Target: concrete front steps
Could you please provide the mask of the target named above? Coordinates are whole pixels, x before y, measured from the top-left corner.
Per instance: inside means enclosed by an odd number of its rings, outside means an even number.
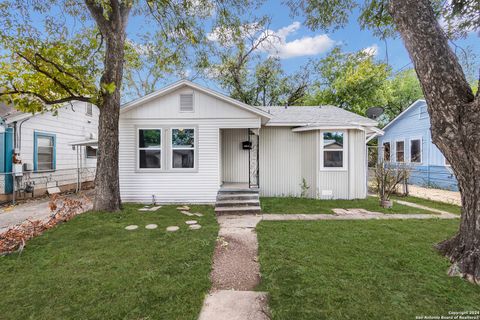
[[[260,214],[261,212],[259,196],[259,192],[258,189],[225,189],[227,190],[221,189],[220,190],[217,195],[217,198],[215,206],[215,211],[217,215],[237,215],[256,214]]]

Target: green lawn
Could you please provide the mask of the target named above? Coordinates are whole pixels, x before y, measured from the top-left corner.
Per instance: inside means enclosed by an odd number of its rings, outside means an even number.
[[[426,199],[410,196],[407,197],[393,196],[392,199],[406,201],[422,205],[427,206],[431,208],[437,209],[449,212],[455,214],[460,214],[461,212],[461,207],[456,205]]]
[[[458,226],[458,221],[433,220],[371,221],[315,221],[261,222],[257,229],[259,240],[259,255],[263,282],[258,289],[270,293],[269,302],[274,320],[308,319],[412,319],[422,315],[433,316],[448,315],[448,311],[479,311],[480,288],[461,279],[448,277],[446,273],[449,263],[431,248],[434,244],[453,235]]]
[[[303,198],[287,197],[283,198],[271,197],[260,198],[262,210],[265,213],[301,214],[319,214],[317,213],[329,214],[333,213],[330,209],[337,208],[343,208],[347,209],[352,208],[362,208],[370,211],[394,214],[399,213],[432,213],[432,212],[420,209],[413,208],[395,203],[391,209],[386,209],[379,206],[378,198],[372,197],[367,197],[366,199],[348,200],[323,200]]]
[[[2,294],[0,301],[0,319],[177,319],[197,319],[205,295],[210,287],[209,272],[218,229],[211,206],[193,206],[191,210],[202,212],[206,216],[195,219],[203,226],[200,230],[189,231],[184,221],[192,218],[181,214],[173,206],[166,206],[155,212],[138,212],[139,205],[125,205],[123,212],[115,214],[98,212],[85,213],[57,227],[30,241],[22,254],[0,257],[0,279]],[[166,233],[165,228],[170,225],[178,225],[182,229],[173,233]],[[159,229],[146,231],[145,224],[158,223]],[[139,229],[127,232],[124,227],[131,224],[139,224]]]

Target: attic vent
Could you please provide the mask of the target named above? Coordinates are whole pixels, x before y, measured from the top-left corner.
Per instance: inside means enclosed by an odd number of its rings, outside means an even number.
[[[180,94],[180,112],[192,112],[194,111],[193,100],[193,93],[188,93],[190,94]]]

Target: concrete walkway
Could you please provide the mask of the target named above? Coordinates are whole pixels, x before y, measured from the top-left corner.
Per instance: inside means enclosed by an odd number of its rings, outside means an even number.
[[[28,202],[20,204],[15,206],[11,206],[0,209],[0,233],[7,230],[8,228],[21,223],[28,219],[33,220],[41,220],[48,219],[52,213],[49,207],[49,198],[43,198],[36,200],[29,200]],[[77,195],[70,195],[67,197],[80,198],[84,195],[92,195],[91,191],[87,191],[81,193]],[[84,211],[91,210],[91,203],[85,206]]]
[[[450,215],[451,213],[441,210],[433,208],[418,204],[401,200],[395,200],[393,201],[399,204],[415,208],[426,210],[437,213],[437,214],[446,215]]]
[[[260,281],[260,269],[258,261],[258,243],[255,230],[256,226],[261,220],[270,221],[289,221],[300,220],[304,221],[325,220],[392,220],[415,219],[456,219],[460,216],[443,211],[439,214],[386,214],[359,209],[335,209],[338,214],[271,214],[236,216],[221,216],[217,218],[220,228],[219,235],[214,255],[213,268],[211,275],[212,289],[204,301],[199,320],[270,320],[268,309],[268,293],[253,291]]]
[[[460,217],[454,214],[447,213],[445,214],[350,214],[346,215],[324,214],[262,214],[262,220],[267,221],[287,221],[300,220],[304,221],[327,220],[395,220],[418,219],[455,219]]]
[[[248,215],[250,216],[219,216],[218,220],[220,227],[219,235],[214,255],[213,269],[211,274],[212,284],[211,292],[207,296],[198,320],[268,320],[267,293],[253,291],[260,281],[260,269],[258,261],[258,243],[255,228],[257,223],[261,220],[261,216]]]

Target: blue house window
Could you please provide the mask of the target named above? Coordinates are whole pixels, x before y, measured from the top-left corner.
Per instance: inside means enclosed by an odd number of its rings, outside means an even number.
[[[50,134],[44,133],[34,132],[34,171],[50,171],[55,170],[56,166],[56,138],[54,134]]]

